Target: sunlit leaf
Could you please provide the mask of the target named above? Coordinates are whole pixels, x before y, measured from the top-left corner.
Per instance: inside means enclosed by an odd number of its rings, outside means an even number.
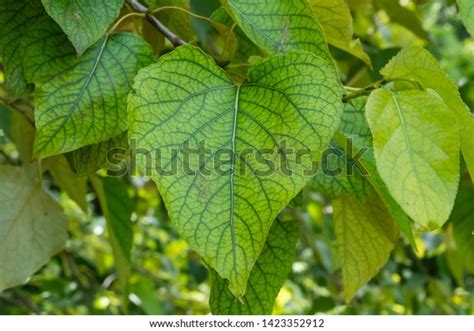
[[[474,117],[469,110],[461,98],[458,90],[455,84],[442,69],[437,60],[425,49],[418,47],[410,47],[404,49],[396,56],[381,70],[381,74],[387,79],[396,81],[399,86],[406,88],[413,88],[413,84],[405,81],[410,80],[416,81],[425,88],[430,88],[434,90],[441,96],[457,118],[461,142],[461,150],[471,175],[471,178],[474,182],[474,134]]]
[[[138,162],[142,169],[157,182],[172,220],[180,233],[204,259],[223,278],[229,280],[232,292],[240,297],[245,293],[247,278],[262,249],[268,232],[274,219],[307,182],[313,159],[317,160],[339,124],[342,111],[341,96],[342,91],[330,62],[309,53],[278,56],[264,60],[250,69],[248,81],[239,86],[235,85],[215,63],[199,49],[189,46],[184,46],[161,58],[160,62],[140,71],[129,99],[129,138],[153,157],[158,149],[162,162],[161,169],[142,159]],[[187,160],[186,151],[205,148],[212,152],[204,160],[194,157]],[[285,149],[310,151],[308,156],[300,161],[296,152],[288,153],[282,152],[284,143]],[[219,166],[212,159],[216,152],[228,160]],[[268,162],[259,161],[262,151],[268,151]],[[285,162],[274,162],[283,155]],[[286,167],[293,171],[289,174],[285,171]],[[211,173],[202,172],[206,167]],[[275,169],[269,169],[269,162]]]
[[[387,90],[376,90],[370,94],[366,109],[368,122],[372,132],[374,141],[374,151],[378,170],[393,197],[413,220],[424,228],[437,228],[442,226],[448,218],[453,206],[457,190],[459,178],[459,135],[455,117],[441,98],[424,91],[410,90],[398,92],[391,92]]]
[[[311,6],[316,16],[324,31],[328,43],[353,55],[365,62],[367,65],[371,66],[371,59],[365,52],[359,39],[353,40],[353,36],[352,17],[349,8],[344,0],[310,0]]]

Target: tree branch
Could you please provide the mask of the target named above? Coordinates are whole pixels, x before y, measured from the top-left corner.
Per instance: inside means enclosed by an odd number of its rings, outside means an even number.
[[[186,42],[174,33],[159,20],[148,11],[148,7],[142,4],[137,0],[127,0],[127,2],[132,8],[138,12],[146,15],[146,19],[176,47],[186,44]]]

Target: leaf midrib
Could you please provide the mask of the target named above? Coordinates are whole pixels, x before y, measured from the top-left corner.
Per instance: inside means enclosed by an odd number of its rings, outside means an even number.
[[[233,255],[233,260],[234,266],[237,265],[236,254],[236,243],[234,223],[234,207],[235,209],[234,186],[235,163],[236,155],[236,139],[237,121],[237,117],[239,106],[239,100],[241,85],[237,85],[234,107],[234,112],[232,133],[231,140],[232,160],[231,164],[230,181],[230,224],[232,245]]]
[[[399,103],[394,94],[392,94],[392,98],[394,102],[397,113],[400,120],[400,127],[402,131],[404,137],[405,143],[409,157],[416,180],[418,183],[420,188],[422,200],[425,207],[426,215],[427,216],[428,207],[422,181],[421,181],[419,176],[418,171],[415,165],[415,161],[413,156],[411,143],[405,121]]]

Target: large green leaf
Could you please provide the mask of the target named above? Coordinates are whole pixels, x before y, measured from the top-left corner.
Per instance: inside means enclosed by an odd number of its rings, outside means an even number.
[[[346,195],[333,201],[334,221],[338,256],[341,261],[345,301],[350,301],[359,288],[372,278],[387,261],[397,239],[399,232],[389,213],[376,193],[372,191],[362,205],[352,195]]]
[[[328,50],[323,30],[317,20],[307,0],[276,0],[272,1],[262,0],[227,0],[224,4],[241,28],[253,42],[264,49],[270,54],[278,54],[285,53],[291,50],[302,50],[311,52],[319,55],[328,54]]]
[[[277,219],[273,224],[268,235],[266,243],[249,277],[246,294],[240,300],[234,296],[228,288],[228,282],[219,277],[215,271],[211,271],[211,291],[209,304],[213,314],[222,315],[271,315],[274,302],[290,270],[295,257],[296,249],[296,243],[300,236],[300,225],[298,221],[282,221]]]
[[[181,234],[190,244],[221,277],[229,280],[231,291],[239,297],[245,293],[247,278],[264,245],[267,234],[275,217],[302,188],[309,178],[305,170],[311,170],[312,162],[317,160],[339,125],[342,111],[341,95],[342,91],[331,63],[317,56],[307,53],[295,53],[269,58],[250,68],[248,81],[237,87],[214,62],[200,50],[191,46],[184,46],[161,58],[160,62],[140,71],[129,99],[129,136],[136,144],[137,149],[146,150],[150,156],[160,155],[162,169],[155,169],[151,166],[156,163],[140,159],[138,164],[157,182],[170,215]],[[201,150],[203,157],[185,157],[193,149]],[[310,152],[299,162],[297,153],[300,149]],[[215,155],[226,162],[220,165]],[[284,171],[285,167],[292,170],[291,174]]]
[[[397,92],[391,92],[387,90],[376,90],[370,94],[366,110],[367,119],[373,135],[374,143],[374,150],[378,170],[392,195],[411,218],[422,227],[429,228],[437,228],[442,226],[448,218],[453,206],[457,190],[459,178],[459,135],[456,119],[442,99],[428,92],[415,90],[409,90]]]
[[[66,34],[74,46],[78,54],[81,55],[92,45],[102,38],[111,23],[118,17],[121,8],[123,4],[123,0],[78,0],[74,1],[66,0],[41,0],[47,12],[59,25]]]
[[[461,17],[462,20],[468,31],[471,35],[474,35],[474,2],[471,0],[457,0]]]
[[[131,87],[132,79],[140,68],[153,62],[152,50],[141,38],[135,35],[126,33],[121,33],[105,37],[89,50],[80,58],[68,58],[70,67],[46,82],[37,84],[35,117],[37,128],[35,144],[35,153],[37,157],[45,157],[70,151],[94,143],[105,141],[125,131],[127,127],[126,102],[127,95]]]
[[[8,166],[0,166],[0,173],[0,288],[0,292],[7,288],[21,284],[42,266],[47,263],[51,257],[64,247],[67,237],[66,229],[67,220],[60,206],[46,193],[42,191],[41,184],[32,179],[27,173],[20,168]]]
[[[474,134],[474,117],[464,103],[454,82],[445,73],[436,59],[426,50],[420,47],[410,47],[404,49],[391,60],[380,72],[386,79],[398,81],[397,85],[407,88],[413,88],[413,84],[409,83],[402,83],[406,80],[412,80],[417,82],[425,88],[430,88],[434,90],[443,98],[445,102],[456,116],[459,127],[461,142],[461,149],[472,179],[474,182]]]
[[[328,43],[353,55],[360,59],[370,66],[371,66],[371,59],[365,52],[359,39],[354,40],[352,39],[353,35],[352,18],[349,7],[344,0],[310,0],[310,4],[316,16],[324,31]]]

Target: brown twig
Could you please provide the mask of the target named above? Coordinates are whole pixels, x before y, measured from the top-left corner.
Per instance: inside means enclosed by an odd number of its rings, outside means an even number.
[[[186,44],[186,42],[174,33],[159,20],[149,12],[147,7],[136,0],[127,0],[127,2],[132,8],[138,12],[146,15],[146,19],[176,47]]]

